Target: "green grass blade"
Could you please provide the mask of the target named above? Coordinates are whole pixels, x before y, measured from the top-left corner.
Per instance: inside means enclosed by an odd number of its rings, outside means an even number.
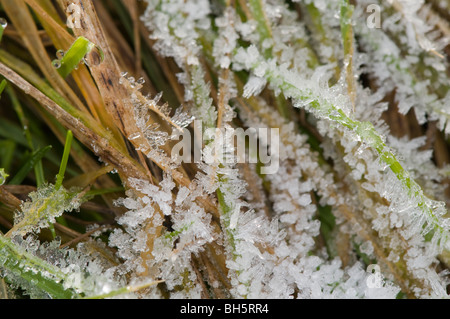
[[[52,298],[61,299],[71,299],[77,297],[77,295],[73,290],[65,289],[63,283],[66,275],[61,272],[58,268],[35,256],[27,252],[21,247],[13,243],[10,239],[0,235],[0,268],[7,269],[6,276],[7,280],[9,276],[19,276],[32,286],[40,289],[49,294]]]
[[[28,142],[24,135],[21,127],[15,123],[3,118],[0,118],[0,137],[1,137],[14,143],[18,146],[29,147]],[[54,149],[52,149],[45,154],[44,158],[50,162],[58,167],[60,164],[60,158]],[[46,136],[37,136],[34,131],[32,135],[33,145],[37,146],[42,147],[46,145],[52,144],[51,141],[47,141]],[[73,176],[77,176],[78,172],[72,168],[68,168],[67,171],[69,173]],[[2,150],[0,147],[0,155],[2,154]],[[0,157],[1,158],[3,161],[3,157]]]
[[[64,78],[68,76],[73,70],[77,68],[79,64],[83,61],[84,57],[96,46],[87,39],[83,37],[78,37],[69,49],[64,55],[61,60],[58,59],[53,61],[53,65],[58,68],[58,73]]]
[[[36,151],[32,153],[30,157],[15,176],[11,180],[9,183],[11,185],[17,185],[21,184],[28,174],[43,157],[52,147],[53,146],[49,145]]]
[[[4,168],[0,168],[0,185],[3,185],[9,175],[5,172]]]
[[[27,147],[28,145],[27,141],[23,134],[23,132],[17,124],[13,122],[3,118],[0,118],[0,136],[5,139],[12,141],[19,145]]]
[[[72,131],[69,130],[67,133],[65,146],[59,172],[57,176],[55,187],[56,191],[57,190],[62,186],[62,184],[67,166],[68,160],[70,155],[70,151],[73,139],[73,135]]]
[[[352,23],[352,19],[354,8],[349,2],[348,0],[343,0],[341,4],[340,21],[341,33],[343,44],[345,60],[345,66],[347,89],[352,103],[353,111],[355,110],[356,98],[356,83],[353,69],[354,51],[354,37]]]
[[[1,42],[5,28],[6,28],[7,24],[6,20],[4,18],[0,18],[0,42]]]

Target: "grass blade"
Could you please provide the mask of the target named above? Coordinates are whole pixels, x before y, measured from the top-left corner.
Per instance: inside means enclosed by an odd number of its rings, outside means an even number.
[[[5,79],[3,79],[0,84],[0,95],[2,94],[5,88],[6,88],[7,82]]]
[[[23,128],[24,134],[28,143],[29,148],[33,152],[36,150],[33,141],[29,123],[28,119],[26,117],[22,107],[20,103],[14,90],[9,86],[6,89],[8,95],[11,101],[13,107],[18,117]],[[43,166],[41,160],[39,160],[34,167],[37,187],[38,186],[42,185],[45,181]]]
[[[13,243],[10,239],[0,235],[0,266],[8,271],[6,277],[11,276],[19,276],[33,286],[42,290],[49,294],[51,297],[59,299],[70,299],[77,296],[73,290],[65,289],[62,282],[65,278],[65,276],[59,269],[43,260],[27,252],[21,247]]]

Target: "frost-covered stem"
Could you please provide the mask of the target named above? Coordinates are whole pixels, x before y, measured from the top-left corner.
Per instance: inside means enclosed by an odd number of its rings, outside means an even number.
[[[231,215],[233,212],[233,208],[228,205],[225,200],[225,193],[232,191],[229,185],[229,180],[225,175],[221,174],[217,174],[220,185],[216,192],[218,200],[219,205],[221,209],[222,217],[230,247],[231,247],[231,252],[233,259],[236,259],[239,255],[236,250],[235,235],[233,230],[230,226]],[[219,86],[218,114],[217,119],[217,128],[222,128],[223,124],[223,115],[225,111],[226,104],[229,102],[224,100],[227,95],[228,88],[226,84],[228,79],[229,73],[229,69],[222,69],[220,78],[222,79],[222,83]]]
[[[212,99],[210,96],[209,85],[205,81],[204,77],[205,71],[201,65],[194,65],[186,68],[186,73],[188,74],[193,93],[193,99],[196,109],[202,112],[201,117],[203,127],[205,130],[209,128],[215,128],[216,126],[217,116],[215,112],[215,108],[212,104]]]
[[[185,65],[185,72],[190,75],[194,101],[198,110],[204,129],[220,129],[229,125],[231,111],[228,104],[232,94],[232,74],[229,68],[232,54],[231,50],[235,47],[234,31],[229,30],[228,28],[234,28],[234,11],[227,2],[224,17],[224,21],[217,21],[218,25],[221,29],[218,34],[213,40],[214,46],[204,46],[208,41],[200,41],[202,44],[202,49],[219,70],[218,75],[217,120],[213,111],[213,107],[210,96],[210,90],[208,89],[203,77],[204,72],[200,65],[193,66]],[[211,178],[217,178],[218,186],[216,190],[222,228],[225,234],[226,246],[231,259],[234,262],[242,257],[237,248],[238,225],[232,225],[231,221],[234,214],[239,214],[240,208],[236,202],[241,195],[233,183],[234,181],[226,174],[220,173],[219,170],[231,168],[226,164],[222,163],[216,157],[215,170],[211,174]],[[215,142],[211,140],[205,140],[205,147],[210,145]],[[245,269],[235,271],[238,277]],[[248,282],[241,282],[246,287],[250,286]],[[248,294],[243,294],[242,297],[246,298]],[[207,106],[206,113],[204,107]]]
[[[219,128],[220,129],[223,125],[223,117],[225,110],[225,103],[224,98],[225,98],[224,94],[219,94],[218,100],[217,115],[217,128]],[[221,73],[220,78],[226,79],[224,80],[227,81],[230,74],[230,69],[226,69],[221,71]],[[224,87],[225,84],[218,84],[221,86],[218,91],[223,91]]]
[[[99,295],[91,296],[83,298],[84,299],[103,299],[115,297],[120,295],[127,294],[139,291],[148,288],[157,284],[165,282],[162,280],[159,281],[156,281],[140,285],[134,286],[128,286],[112,291],[108,293]]]
[[[47,293],[53,298],[62,299],[70,299],[80,297],[71,289],[66,289],[63,284],[64,280],[66,280],[66,275],[59,270],[58,268],[27,252],[22,248],[17,246],[9,239],[0,235],[0,265],[13,274],[22,278],[32,285],[41,289]]]
[[[334,46],[330,43],[329,30],[326,30],[327,26],[322,23],[321,13],[315,5],[312,0],[309,4],[305,5],[306,9],[305,12],[308,16],[307,17],[311,23],[309,25],[313,28],[313,32],[319,42],[328,47]],[[337,63],[338,59],[334,53],[329,56],[327,63],[335,64],[335,78],[338,79],[340,72],[339,67]]]
[[[236,251],[235,232],[230,226],[231,213],[233,208],[226,204],[225,199],[224,193],[228,190],[224,187],[217,189],[217,194],[219,205],[221,209],[222,219],[227,237],[228,242],[231,249],[231,254],[233,259],[237,259],[236,258],[241,255]],[[219,175],[219,182],[225,184],[229,181],[223,176]]]
[[[226,234],[226,238],[232,259],[234,261],[241,256],[236,247],[236,227],[231,225],[231,218],[236,208],[226,200],[226,193],[232,194],[237,199],[239,196],[234,189],[227,175],[217,173],[217,177],[219,186],[216,192],[221,214],[221,220]],[[220,112],[219,112],[217,129],[223,127],[222,119],[222,115],[228,102],[223,100],[228,94],[229,89],[225,83],[227,79],[222,78],[223,82],[219,89],[219,101],[221,101],[219,107]],[[225,165],[219,164],[219,168],[224,168]],[[223,70],[225,76],[229,73]],[[249,283],[242,283],[247,287]],[[237,273],[238,277],[240,273],[238,269]]]

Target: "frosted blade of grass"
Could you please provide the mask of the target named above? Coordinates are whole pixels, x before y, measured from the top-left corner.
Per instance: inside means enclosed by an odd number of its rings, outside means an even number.
[[[0,84],[0,95],[2,94],[5,88],[6,88],[7,82],[5,79],[3,79]]]
[[[31,170],[37,165],[45,155],[52,147],[51,145],[50,145],[43,148],[41,148],[32,153],[30,157],[26,162],[21,168],[17,174],[13,177],[9,183],[11,185],[20,185],[26,177]]]
[[[136,286],[127,286],[101,295],[89,296],[82,299],[103,299],[110,298],[129,293],[138,292],[136,291],[142,290],[147,288],[164,282],[164,280],[158,280],[160,281],[155,281],[148,283]]]
[[[61,272],[58,268],[35,256],[25,251],[25,249],[13,243],[10,239],[0,235],[0,267],[7,270],[6,275],[6,279],[11,275],[19,276],[32,286],[44,291],[52,297],[58,299],[71,299],[77,297],[77,295],[73,290],[64,288],[63,282],[66,278],[65,274]]]
[[[321,12],[312,0],[311,2],[305,5],[305,20],[307,21],[308,27],[317,38],[317,42],[320,43],[320,47],[315,47],[314,51],[317,52],[313,55],[315,55],[318,61],[324,59],[323,51],[327,51],[323,48],[328,48],[332,50],[332,54],[325,59],[330,63],[335,63],[336,65],[334,69],[336,79],[339,78],[340,71],[338,64],[338,58],[335,51],[333,41],[328,35],[330,34],[330,26],[323,20]]]
[[[58,68],[58,73],[65,79],[73,70],[77,68],[80,63],[82,62],[85,57],[95,46],[95,44],[91,42],[86,38],[81,36],[82,37],[78,37],[69,49],[64,55],[62,59],[58,59],[53,61],[53,65]]]
[[[230,222],[231,218],[232,208],[226,204],[224,192],[220,187],[217,191],[217,195],[220,207],[222,211],[221,212],[225,227],[225,230],[228,236],[228,242],[232,250],[233,259],[235,259],[241,255],[236,251],[235,234],[235,230],[230,227]],[[220,175],[218,179],[226,185],[227,179]]]
[[[29,147],[32,152],[36,151],[33,141],[28,120],[26,117],[20,102],[19,101],[15,92],[9,85],[6,89],[8,95],[11,101],[13,107],[16,113],[23,128],[24,134],[26,138]],[[38,187],[44,183],[45,179],[43,167],[41,159],[39,160],[34,167],[35,175],[36,179],[36,183]]]
[[[266,40],[272,39],[272,31],[270,25],[270,23],[267,18],[265,13],[264,4],[262,0],[250,0],[248,3],[254,19],[256,20],[258,26],[257,30],[260,36],[259,42],[262,43]],[[265,58],[270,58],[272,55],[272,47],[265,49],[264,54]]]

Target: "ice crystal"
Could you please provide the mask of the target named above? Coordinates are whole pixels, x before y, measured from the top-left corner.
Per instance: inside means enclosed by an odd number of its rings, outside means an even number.
[[[57,217],[61,216],[65,212],[70,212],[78,209],[82,203],[83,199],[77,192],[71,193],[63,187],[56,189],[54,185],[49,184],[40,187],[36,192],[33,192],[29,194],[30,199],[22,204],[20,210],[16,213],[13,227],[10,232],[14,235],[19,234],[23,236],[30,232],[37,232],[42,228],[47,227],[55,222]]]

